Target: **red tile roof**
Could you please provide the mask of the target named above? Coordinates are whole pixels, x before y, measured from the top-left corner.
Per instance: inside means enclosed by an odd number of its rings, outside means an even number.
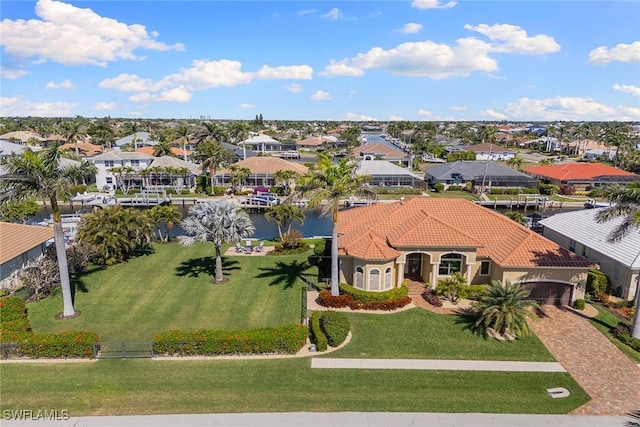
[[[434,199],[418,197],[399,202],[378,204],[345,210],[338,213],[339,254],[370,260],[388,260],[399,256],[397,250],[419,247],[432,250],[461,248],[475,249],[478,257],[487,257],[502,267],[589,267],[589,262],[501,214],[482,207],[470,201],[459,199]]]
[[[136,152],[142,153],[150,155],[153,155],[154,147],[152,146],[144,146],[137,149],[136,148]],[[171,152],[173,155],[181,158],[184,157],[184,152],[182,148],[174,147],[170,147]],[[186,150],[187,157],[188,156],[189,156],[193,153],[189,150]]]
[[[635,176],[640,181],[640,175],[636,175],[630,172],[619,169],[600,163],[562,163],[564,164],[553,165],[537,166],[525,169],[524,171],[529,174],[562,181],[577,180],[594,180],[601,177],[612,176]]]

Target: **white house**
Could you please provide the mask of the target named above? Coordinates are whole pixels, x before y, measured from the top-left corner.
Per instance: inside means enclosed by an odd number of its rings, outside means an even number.
[[[597,223],[595,218],[597,213],[603,209],[599,208],[557,214],[544,219],[538,222],[543,226],[543,235],[553,241],[579,255],[599,265],[600,271],[611,278],[613,293],[628,300],[633,300],[637,293],[640,280],[640,230],[633,230],[618,242],[613,243],[608,241],[607,237],[623,220],[622,216],[607,222]]]
[[[115,190],[117,174],[110,171],[114,168],[130,168],[132,172],[139,171],[150,166],[155,158],[146,154],[134,152],[126,152],[112,151],[97,156],[90,160],[95,164],[97,169],[96,176],[96,184],[98,189]]]

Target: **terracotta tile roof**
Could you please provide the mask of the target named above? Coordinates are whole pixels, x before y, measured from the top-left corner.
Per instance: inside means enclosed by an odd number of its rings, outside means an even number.
[[[53,238],[53,228],[49,227],[27,225],[4,222],[0,222],[0,265],[28,251]]]
[[[420,247],[431,249],[476,248],[477,257],[488,257],[502,267],[589,267],[589,262],[513,221],[503,215],[480,206],[470,201],[458,199],[434,199],[418,197],[399,202],[379,204],[340,211],[338,225],[340,254],[367,259],[366,256],[373,256],[372,260],[390,259],[392,252],[385,253],[380,247],[381,242],[385,242],[389,248],[394,250],[409,247]]]
[[[84,143],[78,142],[78,148],[79,152],[87,156],[95,156],[103,153],[102,146],[89,143]],[[75,151],[75,143],[66,143],[58,147],[61,150],[66,150]]]
[[[144,146],[135,150],[135,152],[151,155],[152,156],[153,155],[154,147],[152,146]],[[175,147],[171,147],[170,149],[172,154],[175,156],[182,158],[184,156],[184,152],[182,148]],[[187,156],[191,156],[192,152],[193,151],[187,150],[186,149]]]
[[[401,254],[399,252],[389,246],[383,237],[374,232],[371,232],[363,236],[362,236],[351,245],[349,249],[346,249],[343,254],[363,259],[375,261],[385,261],[397,258]]]
[[[400,150],[394,148],[386,144],[380,143],[369,143],[355,148],[352,152],[353,157],[359,157],[366,154],[380,155],[384,157],[397,158],[403,158],[408,157],[408,154]]]
[[[611,176],[630,177],[636,177],[640,181],[640,175],[636,175],[630,172],[619,169],[600,163],[562,163],[564,164],[553,165],[537,166],[525,169],[524,172],[534,175],[563,181],[574,180],[594,180],[601,177]]]
[[[307,167],[299,163],[292,162],[276,157],[249,157],[234,164],[241,168],[245,167],[250,169],[252,174],[271,174],[271,175],[280,170],[291,170],[303,175],[308,171]],[[219,171],[216,175],[228,174],[229,172],[228,167]]]

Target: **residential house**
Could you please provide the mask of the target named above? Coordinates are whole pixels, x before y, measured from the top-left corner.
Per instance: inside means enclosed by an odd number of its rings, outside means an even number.
[[[355,148],[352,152],[352,156],[361,160],[384,160],[392,162],[404,164],[407,167],[410,163],[410,156],[406,153],[391,146],[383,143],[368,143]]]
[[[183,159],[185,155],[185,152],[182,147],[177,147],[171,146],[170,150],[173,156]],[[134,152],[146,154],[152,156],[153,156],[154,148],[153,146],[144,146],[139,148]],[[187,150],[186,153],[187,158],[191,157],[193,151]]]
[[[128,135],[115,141],[114,146],[118,151],[123,147],[129,145],[136,149],[143,146],[152,146],[158,143],[148,132],[136,132],[138,133]],[[135,141],[133,140],[135,135]]]
[[[458,161],[451,163],[447,163],[432,167],[425,171],[425,180],[431,188],[437,183],[441,183],[445,185],[445,189],[452,185],[466,185],[467,182],[471,182],[474,187],[478,187],[491,188],[495,187],[506,188],[533,188],[537,187],[537,181],[528,175],[497,162],[493,161]]]
[[[518,283],[531,291],[530,297],[544,304],[571,304],[578,298],[583,298],[590,262],[501,214],[463,199],[438,199],[417,197],[394,203],[382,203],[339,211],[338,228],[338,243],[340,263],[340,281],[366,291],[384,291],[401,285],[406,278],[423,282],[432,287],[455,272],[461,272],[470,284],[487,284],[494,280]]]
[[[49,227],[27,225],[4,222],[0,222],[0,240],[2,243],[0,246],[0,284],[4,284],[12,274],[21,268],[23,264],[45,252],[46,249],[53,239],[53,228]]]
[[[372,186],[388,187],[389,186],[404,186],[425,188],[426,184],[423,178],[409,169],[385,160],[364,160],[359,162],[356,172],[359,175],[369,175],[372,179],[367,183]]]
[[[640,282],[640,230],[634,230],[620,240],[613,243],[608,240],[609,234],[625,220],[622,216],[600,224],[596,220],[596,215],[604,208],[596,208],[556,214],[539,221],[543,228],[542,232],[544,236],[584,258],[597,264],[600,271],[608,276],[611,280],[613,294],[631,301],[637,296]]]
[[[119,180],[126,179],[126,187],[140,188],[142,185],[142,180],[138,172],[149,167],[155,158],[146,154],[134,152],[129,152],[111,151],[97,156],[91,159],[97,169],[96,176],[96,184],[98,189],[115,190],[118,186]],[[121,168],[126,169],[127,173],[112,172],[112,168]]]
[[[309,137],[296,141],[295,143],[298,148],[317,150],[322,150],[333,146],[338,143],[338,139],[333,136],[309,136]]]
[[[24,144],[35,142],[38,143],[42,143],[46,139],[36,133],[28,131],[13,131],[0,135],[0,139],[10,141],[19,141]]]
[[[239,144],[244,147],[248,150],[252,150],[264,153],[276,152],[283,151],[283,143],[267,135],[259,134],[251,137],[245,140],[240,142]]]
[[[67,150],[71,151],[75,153],[76,147],[80,156],[85,157],[92,157],[103,153],[103,150],[101,146],[85,142],[78,142],[77,144],[73,143],[65,143],[58,148],[61,150]]]
[[[590,191],[601,186],[609,184],[625,184],[640,180],[640,176],[629,172],[600,163],[561,163],[563,164],[538,166],[527,168],[524,172],[538,179],[543,183],[556,185],[560,187],[564,185],[573,186],[576,191]]]
[[[273,175],[280,170],[291,171],[301,175],[308,171],[307,167],[299,163],[288,161],[278,157],[267,157],[255,156],[239,161],[234,164],[240,169],[245,168],[249,169],[250,173],[244,180],[244,185],[251,187],[270,187],[276,184]],[[231,185],[233,172],[228,167],[218,171],[214,176],[214,183],[217,185]]]
[[[594,150],[601,150],[604,152],[609,151],[608,157],[613,158],[617,150],[617,147],[609,147],[603,143],[594,140],[586,139],[582,139],[580,140],[576,140],[569,142],[563,146],[561,150],[563,154],[572,155],[576,155],[580,158],[588,158],[585,154]]]
[[[464,151],[470,151],[476,153],[476,160],[507,160],[515,157],[515,152],[508,150],[501,146],[491,143],[483,143],[474,145],[462,147]]]
[[[144,188],[148,190],[173,190],[177,193],[194,188],[196,187],[196,177],[202,174],[200,165],[178,158],[169,156],[154,157],[147,169],[139,172],[143,177]]]

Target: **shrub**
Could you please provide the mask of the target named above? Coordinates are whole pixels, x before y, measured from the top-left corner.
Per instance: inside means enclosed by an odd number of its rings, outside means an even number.
[[[564,184],[566,185],[562,185],[559,189],[559,194],[564,195],[571,195],[575,194],[576,191],[574,186]]]
[[[326,307],[333,308],[339,308],[348,307],[354,310],[376,310],[391,311],[405,306],[411,302],[411,298],[407,296],[392,300],[382,301],[363,301],[355,300],[352,295],[345,294],[337,296],[332,296],[330,291],[326,290],[321,290],[319,294],[320,304]]]
[[[574,303],[574,308],[576,308],[578,310],[584,310],[585,308],[585,300],[583,299],[576,299],[576,300]]]
[[[437,183],[434,185],[434,189],[438,192],[443,192],[445,188],[445,184],[441,183]]]
[[[310,339],[316,346],[317,351],[326,351],[328,347],[328,340],[321,328],[320,323],[320,312],[314,312],[311,317],[310,330]]]
[[[224,195],[226,192],[226,188],[224,187],[218,186],[214,186],[213,189],[213,194],[217,196]]]
[[[559,189],[559,187],[555,185],[551,184],[540,184],[539,187],[540,194],[545,195],[553,195],[558,193]]]
[[[451,274],[449,278],[438,281],[437,288],[437,293],[447,299],[454,303],[460,298],[465,298],[468,294],[468,285],[465,277],[459,271]]]
[[[350,327],[350,323],[348,318],[344,313],[332,311],[322,312],[320,316],[320,327],[326,336],[329,346],[336,347],[343,343],[349,333]]]
[[[611,280],[605,274],[598,270],[592,270],[589,269],[586,286],[586,291],[596,296],[610,292],[611,284]]]
[[[345,294],[352,296],[354,300],[363,302],[380,301],[386,301],[399,299],[408,295],[408,287],[404,283],[399,287],[380,292],[373,292],[357,289],[345,283],[340,283],[340,291]]]
[[[449,185],[449,188],[448,186],[447,191],[461,191],[466,188],[465,187],[461,185]]]
[[[615,337],[625,344],[631,347],[635,350],[640,352],[640,339],[635,338],[631,337],[631,333],[629,325],[621,322],[614,328],[613,327],[612,333]]]
[[[468,285],[467,291],[468,293],[467,299],[476,300],[482,295],[486,295],[488,291],[487,290],[487,285],[481,284],[479,285]]]
[[[75,185],[70,188],[69,193],[72,195],[81,194],[88,190],[86,185]]]
[[[504,189],[500,188],[491,188],[489,192],[490,194],[499,195],[504,194]]]
[[[21,343],[21,355],[36,358],[93,358],[93,349],[94,343],[99,341],[98,335],[92,332],[84,331],[67,331],[49,334],[31,334],[26,340]]]
[[[521,191],[517,188],[508,188],[507,190],[506,188],[506,193],[510,195],[518,195],[520,192]]]
[[[325,253],[327,246],[327,239],[321,239],[323,240],[319,240],[314,244],[314,248],[313,251],[315,257],[321,257],[325,255]]]
[[[296,324],[291,324],[275,328],[264,328],[234,331],[202,330],[187,331],[181,330],[174,330],[158,334],[154,338],[153,350],[157,355],[197,355],[252,354],[294,354],[305,344],[308,332],[306,327]]]
[[[377,188],[373,191],[377,194],[401,194],[418,195],[422,195],[422,189],[418,188],[409,187],[403,186],[396,187],[383,187]]]
[[[426,288],[422,294],[422,297],[430,304],[436,307],[442,307],[443,303],[441,298],[437,293],[436,291],[430,288]]]
[[[523,191],[524,194],[536,194],[537,192],[538,191],[534,188],[524,188]]]

